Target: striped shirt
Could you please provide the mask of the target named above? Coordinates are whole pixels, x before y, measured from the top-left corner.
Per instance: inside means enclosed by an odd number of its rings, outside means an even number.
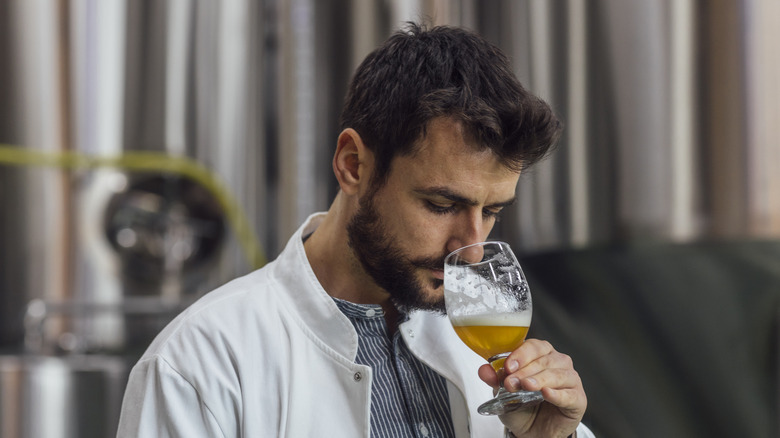
[[[371,367],[373,376],[371,391],[371,399],[370,420],[372,437],[412,437],[417,438],[454,437],[446,380],[423,363],[412,354],[398,331],[390,337],[381,306],[357,304],[334,298],[338,307],[349,319],[356,329],[359,340],[356,362]],[[409,317],[403,314],[401,322]]]

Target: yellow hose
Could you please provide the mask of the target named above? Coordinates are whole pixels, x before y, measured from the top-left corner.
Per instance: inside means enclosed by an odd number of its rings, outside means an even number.
[[[135,171],[172,173],[187,178],[201,185],[213,195],[223,210],[251,266],[256,269],[266,264],[265,255],[240,206],[211,171],[194,160],[184,157],[176,157],[156,152],[126,152],[117,157],[92,156],[70,151],[55,152],[35,150],[0,143],[0,164],[27,166],[46,166],[70,169],[112,167]]]

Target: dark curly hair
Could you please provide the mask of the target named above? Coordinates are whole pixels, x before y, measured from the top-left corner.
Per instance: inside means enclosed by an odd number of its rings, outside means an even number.
[[[544,101],[525,90],[513,73],[508,58],[495,46],[476,34],[461,28],[441,26],[431,28],[408,22],[405,28],[395,33],[381,46],[368,55],[355,72],[347,93],[340,123],[341,129],[353,128],[376,156],[375,183],[382,184],[386,181],[392,160],[397,154],[413,154],[416,141],[424,135],[428,122],[437,117],[450,117],[462,122],[467,134],[481,146],[492,150],[507,167],[519,171],[541,160],[556,143],[562,128],[560,121]]]

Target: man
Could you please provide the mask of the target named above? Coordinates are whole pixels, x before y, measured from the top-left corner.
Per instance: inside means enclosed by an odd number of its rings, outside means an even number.
[[[586,396],[571,360],[544,341],[530,339],[507,358],[505,385],[509,390],[541,390],[546,400],[535,408],[507,413],[500,418],[477,415],[476,407],[491,397],[499,379],[491,367],[459,341],[443,313],[443,259],[451,250],[486,239],[502,209],[513,201],[520,171],[543,157],[558,137],[561,126],[546,104],[524,90],[513,75],[506,58],[494,47],[476,35],[460,29],[440,27],[429,30],[410,24],[406,31],[396,33],[360,65],[352,81],[342,115],[342,126],[332,164],[340,189],[328,213],[314,214],[295,234],[277,260],[204,296],[162,331],[132,371],[123,406],[118,436],[245,437],[471,436],[480,437],[519,436],[542,437],[591,436],[580,422],[586,407]]]

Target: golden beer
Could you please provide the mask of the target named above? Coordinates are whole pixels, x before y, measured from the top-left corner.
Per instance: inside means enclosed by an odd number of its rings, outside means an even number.
[[[524,342],[530,325],[530,314],[500,314],[498,315],[475,315],[458,318],[452,323],[455,331],[461,340],[476,353],[487,360],[499,354],[512,352]],[[500,369],[503,365],[503,359],[492,363],[495,369]]]

